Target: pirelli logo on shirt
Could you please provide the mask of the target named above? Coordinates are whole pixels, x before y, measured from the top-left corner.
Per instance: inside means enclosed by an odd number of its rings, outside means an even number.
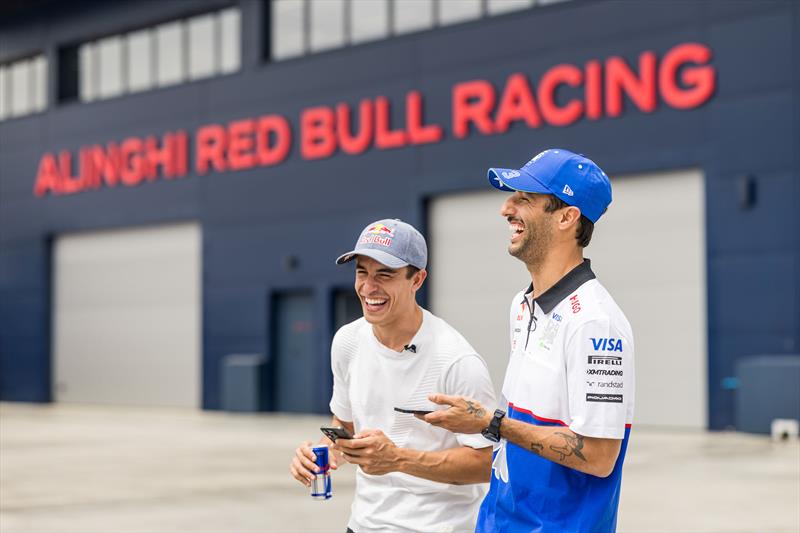
[[[618,366],[622,365],[622,357],[618,356],[598,355],[588,355],[588,365],[601,365]]]
[[[623,399],[623,394],[614,394],[592,393],[586,393],[586,402],[595,402],[618,403],[622,403]]]

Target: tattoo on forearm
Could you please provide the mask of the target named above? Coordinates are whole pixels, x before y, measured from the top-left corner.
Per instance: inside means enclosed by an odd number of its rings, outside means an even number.
[[[556,432],[553,434],[561,437],[564,441],[564,445],[550,445],[550,449],[556,453],[560,454],[559,461],[563,462],[566,457],[573,455],[586,462],[586,459],[580,450],[584,447],[584,437],[580,435],[564,433],[562,432]]]
[[[535,442],[531,442],[529,446],[530,446],[531,451],[536,454],[541,456],[543,451],[543,446],[541,443]]]
[[[466,400],[466,408],[468,413],[473,415],[477,418],[483,418],[487,412],[481,407],[476,407],[472,401]]]

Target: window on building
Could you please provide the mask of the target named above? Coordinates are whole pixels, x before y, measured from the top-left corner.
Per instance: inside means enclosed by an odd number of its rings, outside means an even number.
[[[121,94],[138,92],[237,71],[241,65],[241,18],[239,9],[234,7],[181,20],[172,21],[150,28],[145,28],[62,49],[59,57],[73,58],[79,69],[75,80],[59,80],[60,92],[65,102],[73,98],[71,85],[76,85],[80,100],[85,101],[114,97]]]
[[[389,6],[387,0],[352,0],[350,11],[350,42],[354,44],[385,38],[389,35]]]
[[[189,54],[188,71],[189,79],[198,79],[213,76],[217,62],[217,26],[214,14],[206,14],[189,19],[187,24],[188,38],[188,50]]]
[[[533,6],[534,2],[533,0],[488,0],[487,5],[487,11],[489,15],[496,15],[529,8]]]
[[[47,106],[47,62],[44,55],[38,55],[0,65],[0,120],[27,115],[44,110]]]
[[[184,51],[184,37],[183,33],[184,27],[183,20],[160,25],[156,29],[157,85],[162,87],[177,84],[183,82],[186,77]]]
[[[118,36],[114,36],[97,41],[98,79],[97,94],[99,98],[108,98],[117,96],[123,92],[123,71],[122,38]]]
[[[439,24],[446,25],[458,23],[480,18],[482,14],[482,4],[481,0],[446,0],[439,2]]]
[[[32,59],[32,76],[33,102],[32,111],[37,112],[42,111],[46,108],[48,84],[47,83],[47,63],[43,55],[39,55]]]
[[[271,21],[271,56],[273,60],[287,59],[301,55],[305,52],[304,42],[305,28],[305,0],[276,0],[272,2]]]
[[[393,20],[394,24],[393,31],[397,34],[401,34],[433,28],[434,22],[434,4],[433,0],[396,0],[393,4]]]
[[[8,103],[9,89],[7,84],[8,78],[6,66],[0,65],[0,121],[5,119],[9,113],[9,101]]]
[[[319,51],[341,47],[345,44],[345,0],[310,0],[310,51]]]
[[[536,6],[568,1],[564,0],[271,0],[269,15],[270,38],[265,46],[264,54],[274,61],[297,57],[305,54],[338,48],[428,29],[526,9]]]
[[[127,75],[128,89],[133,92],[151,89],[154,84],[153,51],[153,37],[150,29],[145,29],[128,34],[127,39]]]
[[[80,99],[84,101],[90,101],[98,97],[96,88],[97,84],[97,66],[96,47],[94,43],[87,43],[79,47],[79,89]]]
[[[219,26],[220,30],[219,41],[219,55],[220,59],[219,68],[219,72],[224,74],[235,72],[239,70],[241,65],[241,14],[239,8],[230,8],[219,12]]]

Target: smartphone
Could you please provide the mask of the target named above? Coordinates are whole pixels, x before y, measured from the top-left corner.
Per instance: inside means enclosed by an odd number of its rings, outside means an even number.
[[[394,410],[401,413],[411,414],[424,415],[428,414],[433,412],[433,410],[421,410],[407,409],[396,407],[395,406]]]
[[[324,435],[334,442],[339,438],[344,439],[352,439],[353,435],[346,429],[342,427],[324,427],[323,425],[320,429]]]

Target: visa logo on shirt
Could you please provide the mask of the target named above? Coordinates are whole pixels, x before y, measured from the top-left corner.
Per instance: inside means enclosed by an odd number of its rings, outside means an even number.
[[[614,351],[623,352],[622,345],[622,340],[613,338],[590,338],[593,345],[593,349],[596,351]]]

